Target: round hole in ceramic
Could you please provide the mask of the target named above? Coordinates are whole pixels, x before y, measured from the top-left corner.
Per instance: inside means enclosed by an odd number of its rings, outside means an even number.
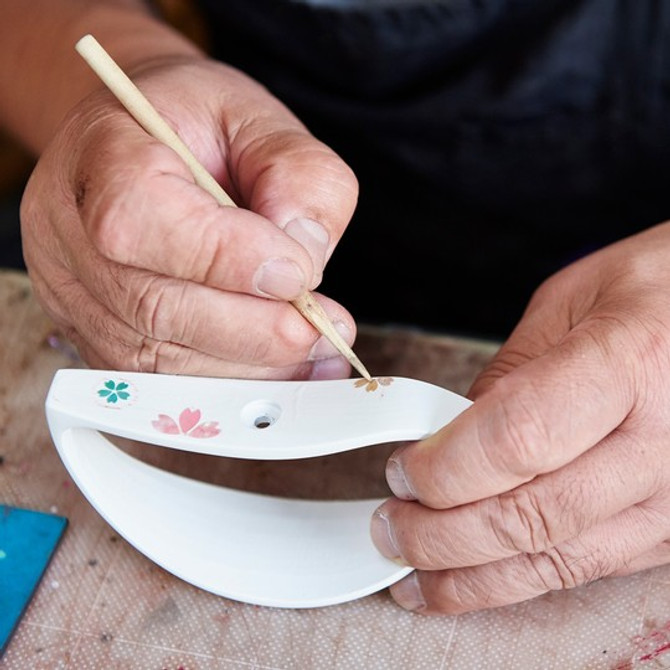
[[[278,420],[281,414],[281,407],[275,403],[265,400],[257,400],[249,403],[242,408],[241,415],[242,420],[248,427],[256,429],[268,429]]]

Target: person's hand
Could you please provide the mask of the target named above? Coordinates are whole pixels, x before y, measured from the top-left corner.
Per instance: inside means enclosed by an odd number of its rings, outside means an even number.
[[[187,167],[173,152],[149,136],[105,89],[88,96],[71,112],[43,154],[25,190],[21,212],[25,259],[38,299],[92,367],[252,378],[326,378],[347,375],[349,366],[288,302],[319,283],[323,268],[351,217],[357,197],[357,181],[342,160],[310,135],[301,123],[262,87],[235,70],[195,56],[152,63],[133,73],[136,83],[241,208],[222,207],[195,183]],[[352,318],[342,307],[322,296],[318,298],[347,341],[353,342],[356,328]]]
[[[431,614],[452,614],[518,602],[552,590],[567,589],[610,575],[624,574],[670,562],[670,226],[666,223],[609,247],[578,262],[551,278],[537,291],[515,331],[471,389],[474,404],[450,424],[426,440],[400,448],[389,460],[386,476],[396,497],[383,504],[373,517],[372,536],[381,552],[419,569],[390,589],[395,599],[406,608]]]

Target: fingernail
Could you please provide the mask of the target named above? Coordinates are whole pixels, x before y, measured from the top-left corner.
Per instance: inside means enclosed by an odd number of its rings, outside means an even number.
[[[412,572],[411,574],[396,584],[392,588],[392,596],[399,605],[405,609],[411,611],[420,611],[426,609],[426,602],[416,572]]]
[[[391,456],[388,461],[386,467],[386,477],[388,484],[395,496],[403,500],[415,500],[417,499],[409,484],[404,470],[401,464],[395,456]]]
[[[306,285],[304,274],[296,263],[288,259],[277,258],[266,261],[257,271],[254,284],[257,291],[267,296],[284,300],[295,299],[305,291]]]
[[[325,336],[321,336],[313,346],[308,357],[308,360],[315,360],[329,358],[341,355],[331,342]],[[333,324],[338,333],[342,336],[345,341],[350,341],[352,333],[348,326],[343,321],[336,321]]]
[[[286,233],[302,245],[310,255],[314,266],[315,281],[320,281],[325,263],[330,237],[328,232],[325,227],[316,221],[308,218],[297,218],[288,222],[284,229]]]
[[[370,531],[373,542],[381,554],[387,558],[396,561],[401,558],[394,532],[388,517],[384,512],[382,508],[378,508],[374,513],[372,517]]]
[[[313,363],[309,378],[311,380],[323,380],[347,378],[350,374],[351,370],[351,365],[340,355],[334,357],[318,360]]]

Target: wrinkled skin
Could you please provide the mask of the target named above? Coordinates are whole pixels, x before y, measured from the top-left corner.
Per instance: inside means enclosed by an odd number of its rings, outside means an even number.
[[[21,212],[25,259],[39,300],[92,367],[251,378],[327,378],[347,375],[348,366],[287,301],[318,285],[325,263],[350,219],[357,197],[357,183],[349,168],[329,149],[312,137],[290,112],[260,86],[235,70],[202,58],[181,57],[152,62],[133,74],[136,83],[241,208],[222,207],[195,183],[186,165],[170,150],[149,136],[106,91],[100,89],[75,106],[42,156],[25,191]],[[344,308],[322,296],[318,298],[349,343],[355,338],[355,324]]]
[[[537,291],[517,328],[470,390],[475,403],[448,426],[426,440],[403,447],[390,458],[386,475],[397,497],[385,502],[373,517],[372,535],[381,551],[419,569],[390,590],[405,608],[429,614],[452,614],[518,602],[552,590],[570,588],[609,575],[623,575],[670,561],[670,250],[670,224],[663,224],[606,248],[578,262],[551,278]]]
[[[173,153],[149,137],[105,91],[94,92],[74,108],[43,155],[26,190],[21,212],[25,254],[37,296],[91,365],[105,368],[260,378],[343,377],[349,368],[286,301],[317,285],[325,263],[349,221],[357,196],[356,180],[347,167],[262,88],[234,70],[196,57],[157,61],[134,73],[137,83],[242,209],[222,208],[196,185],[186,167]],[[372,520],[372,535],[380,550],[419,569],[390,590],[403,607],[430,614],[454,613],[517,602],[554,589],[569,588],[608,575],[624,574],[670,561],[670,384],[670,226],[665,224],[607,248],[567,268],[540,287],[516,330],[472,388],[473,406],[430,439],[402,448],[389,461],[387,476],[396,497],[384,504]],[[350,343],[356,330],[352,318],[341,306],[319,297]],[[278,260],[273,280],[261,274],[271,258]]]

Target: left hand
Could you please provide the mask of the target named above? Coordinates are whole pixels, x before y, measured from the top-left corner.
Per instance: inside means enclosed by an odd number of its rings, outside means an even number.
[[[549,591],[571,588],[605,576],[630,573],[670,561],[670,223],[665,223],[586,257],[552,277],[538,289],[517,328],[470,391],[475,404],[429,439],[399,449],[388,462],[387,478],[396,497],[384,503],[374,515],[371,534],[380,551],[418,569],[391,589],[392,596],[405,608],[429,614],[453,614],[519,602]]]

